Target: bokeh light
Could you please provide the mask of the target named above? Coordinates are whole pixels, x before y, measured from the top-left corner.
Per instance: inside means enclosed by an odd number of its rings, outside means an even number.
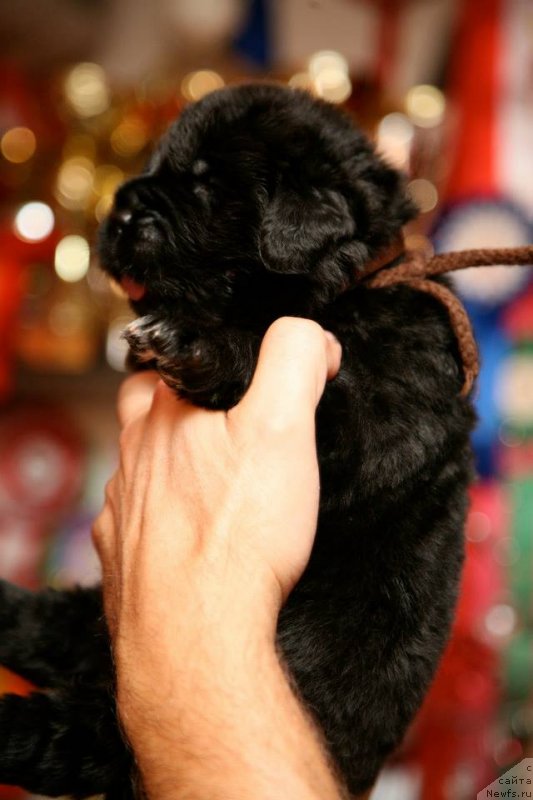
[[[221,75],[214,71],[210,70],[198,70],[187,74],[183,79],[181,85],[181,91],[185,98],[190,101],[196,101],[215,90],[221,88],[225,85],[224,80]]]
[[[69,104],[76,114],[82,118],[95,116],[106,111],[110,103],[110,94],[105,72],[99,64],[84,62],[73,67],[67,75],[64,84],[65,96]]]
[[[120,122],[111,134],[110,140],[112,148],[119,156],[127,158],[135,155],[139,152],[146,146],[148,139],[148,129],[144,122],[138,117],[130,116]]]
[[[344,74],[348,74],[348,63],[345,57],[339,52],[332,50],[323,50],[313,54],[309,60],[309,73],[312,78],[316,78],[321,73],[326,70],[333,70]]]
[[[429,180],[422,178],[417,178],[409,182],[407,189],[409,194],[419,209],[421,213],[427,213],[433,210],[437,205],[439,197],[438,192],[434,184]]]
[[[393,112],[383,117],[378,126],[377,133],[377,150],[383,156],[394,166],[405,169],[408,165],[414,133],[414,129],[412,124],[408,118],[403,114],[398,112]]]
[[[63,207],[72,210],[77,210],[85,208],[91,196],[93,185],[94,165],[88,158],[81,156],[67,159],[61,166],[57,175],[55,195],[58,201]]]
[[[333,69],[325,69],[315,78],[314,83],[316,94],[320,97],[332,103],[342,103],[350,96],[352,89],[352,85],[349,76]]]
[[[432,127],[439,124],[443,118],[446,104],[444,94],[436,87],[431,85],[423,84],[411,88],[407,93],[405,105],[406,111],[413,123],[420,127]]]
[[[34,201],[24,204],[18,211],[15,217],[14,226],[14,231],[18,238],[28,242],[37,242],[46,239],[51,233],[54,227],[55,221],[53,211],[47,204],[38,201]]]
[[[506,637],[512,634],[516,625],[516,613],[512,606],[505,604],[497,604],[490,608],[485,617],[485,627],[488,634],[494,637]]]
[[[128,352],[128,345],[123,335],[125,327],[132,321],[132,317],[120,316],[113,320],[109,326],[106,339],[106,359],[109,365],[116,371],[126,371],[126,359]]]
[[[333,103],[342,103],[350,96],[352,89],[348,63],[343,55],[335,51],[318,51],[310,58],[308,68],[314,92],[321,98]]]
[[[79,235],[66,235],[56,246],[54,261],[54,265],[56,273],[61,279],[67,282],[75,282],[80,280],[86,275],[89,268],[90,260],[90,250],[89,245],[86,239]]]
[[[32,130],[26,127],[14,127],[5,132],[0,141],[0,149],[4,158],[12,163],[17,164],[23,163],[27,161],[34,155],[36,148],[36,137]]]

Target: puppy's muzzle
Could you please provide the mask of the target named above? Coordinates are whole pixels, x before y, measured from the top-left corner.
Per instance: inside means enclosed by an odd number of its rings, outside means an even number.
[[[147,228],[156,223],[158,214],[157,209],[161,202],[159,195],[156,191],[151,178],[146,177],[132,179],[121,186],[115,196],[114,204],[109,217],[110,223],[119,231],[133,230],[135,228]]]

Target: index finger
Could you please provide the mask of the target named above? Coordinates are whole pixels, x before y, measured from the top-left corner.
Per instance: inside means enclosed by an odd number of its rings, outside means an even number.
[[[306,319],[285,317],[277,320],[270,326],[263,340],[255,373],[249,390],[234,411],[238,415],[250,415],[265,420],[277,427],[283,427],[299,421],[303,418],[313,418],[327,380],[335,376],[340,366],[342,352],[340,344],[317,323]]]

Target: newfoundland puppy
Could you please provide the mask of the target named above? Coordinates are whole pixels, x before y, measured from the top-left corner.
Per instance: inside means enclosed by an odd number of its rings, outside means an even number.
[[[100,257],[105,270],[124,286],[139,317],[126,332],[134,363],[156,368],[177,394],[205,408],[228,409],[239,401],[250,382],[262,337],[271,322],[282,315],[309,317],[334,333],[343,345],[341,372],[327,386],[317,412],[317,442],[321,474],[321,501],[316,541],[307,569],[282,610],[278,625],[279,650],[302,700],[315,719],[349,792],[357,795],[372,786],[385,760],[401,741],[430,684],[451,628],[463,556],[463,530],[472,465],[469,435],[475,419],[470,400],[461,396],[463,375],[447,311],[436,299],[405,284],[376,290],[357,280],[369,262],[383,254],[415,213],[399,173],[384,163],[343,112],[306,94],[271,84],[222,89],[187,107],[156,148],[144,172],[121,187],[100,236]],[[0,702],[0,783],[18,784],[40,794],[81,798],[100,793],[113,800],[142,796],[128,748],[122,739],[115,714],[112,664],[99,589],[31,592],[0,583],[0,663],[34,682],[41,690],[25,698],[7,695]]]

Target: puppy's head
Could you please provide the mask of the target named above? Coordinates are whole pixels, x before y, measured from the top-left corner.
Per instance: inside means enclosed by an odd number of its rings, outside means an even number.
[[[238,315],[242,322],[265,321],[284,313],[312,313],[333,298],[353,273],[393,239],[403,224],[414,214],[399,174],[379,160],[369,143],[342,112],[301,92],[270,84],[223,89],[188,107],[159,143],[143,174],[119,188],[111,214],[101,229],[99,250],[104,268],[124,286],[139,313],[170,310],[186,320],[218,323]]]

